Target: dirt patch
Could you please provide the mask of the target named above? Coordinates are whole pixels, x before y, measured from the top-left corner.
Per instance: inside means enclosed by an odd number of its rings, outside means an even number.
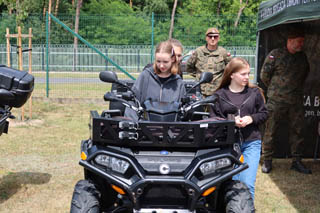
[[[23,121],[16,119],[9,119],[10,128],[11,127],[28,126],[39,126],[43,124],[44,122],[43,120],[37,119],[32,119]]]

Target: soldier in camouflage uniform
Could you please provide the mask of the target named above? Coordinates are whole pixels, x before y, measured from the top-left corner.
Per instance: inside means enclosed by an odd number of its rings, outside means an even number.
[[[188,59],[186,67],[186,72],[190,73],[194,77],[196,77],[198,81],[202,72],[212,72],[214,75],[213,79],[211,83],[201,85],[201,92],[204,97],[209,96],[213,94],[213,93],[218,87],[222,78],[225,67],[231,59],[231,54],[227,50],[220,46],[218,46],[218,43],[220,36],[218,29],[214,28],[209,28],[206,33],[206,38],[207,44],[203,46],[199,47],[193,52],[192,56]]]
[[[260,78],[267,88],[267,95],[268,99],[267,104],[267,108],[269,112],[269,117],[265,125],[265,130],[263,138],[262,155],[264,159],[261,172],[268,173],[272,170],[272,159],[274,138],[276,130],[279,128],[280,121],[284,120],[288,121],[289,129],[289,143],[291,147],[291,153],[293,159],[291,169],[307,174],[311,174],[311,170],[307,169],[301,162],[301,146],[304,140],[302,134],[304,114],[303,111],[303,90],[304,82],[309,72],[309,64],[305,53],[301,51],[304,43],[304,36],[303,31],[299,31],[295,30],[288,33],[287,43],[286,47],[272,50],[268,55],[263,64]]]

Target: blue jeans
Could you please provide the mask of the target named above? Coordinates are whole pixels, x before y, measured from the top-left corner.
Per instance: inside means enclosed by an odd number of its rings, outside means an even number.
[[[248,164],[249,168],[234,176],[233,175],[233,180],[238,180],[246,184],[247,185],[252,196],[253,201],[254,200],[255,186],[257,172],[260,158],[261,146],[261,140],[257,140],[253,141],[247,141],[242,143],[241,148],[244,158],[244,162]]]

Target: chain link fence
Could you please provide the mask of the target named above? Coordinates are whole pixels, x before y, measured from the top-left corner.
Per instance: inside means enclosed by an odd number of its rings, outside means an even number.
[[[84,45],[78,45],[78,49],[77,53],[74,52],[74,48],[72,44],[66,45],[50,45],[50,57],[49,59],[50,63],[49,67],[50,72],[99,72],[105,70],[119,71],[111,64],[110,64],[91,49]],[[99,45],[94,46],[118,64],[120,66],[130,73],[137,73],[141,72],[144,66],[152,62],[151,59],[151,46],[135,45],[127,45],[123,46],[119,45]],[[46,67],[45,54],[46,45],[40,45],[34,44],[32,47],[32,70],[36,72],[45,72]],[[255,51],[255,47],[224,47],[230,52],[232,56],[238,56],[246,58],[254,68]],[[10,52],[10,59],[12,68],[18,69],[18,60],[17,47],[11,47]],[[0,64],[7,64],[7,54],[6,45],[0,43]],[[23,52],[23,60],[24,62],[23,67],[24,71],[29,69],[28,52]],[[184,55],[198,47],[192,46],[184,47]],[[78,59],[78,64],[73,64],[73,59],[77,55]],[[22,49],[28,49],[28,46],[23,46]]]
[[[73,45],[50,45],[49,72],[47,77],[45,69],[46,68],[45,57],[45,45],[33,45],[32,50],[32,72],[36,79],[36,87],[32,97],[46,97],[47,88],[49,91],[49,97],[62,98],[97,98],[102,97],[107,88],[100,85],[104,84],[98,80],[99,71],[110,70],[118,72],[120,78],[129,78],[119,71],[111,64],[85,45],[79,45],[77,55],[79,64],[73,65],[74,51]],[[145,65],[151,63],[151,46],[133,45],[134,46],[98,45],[97,48],[129,73],[137,77]],[[249,62],[251,66],[251,73],[254,74],[255,60],[255,47],[224,47],[231,52],[231,56],[238,56],[246,58]],[[18,69],[18,56],[16,47],[12,47],[10,56],[12,64],[11,65],[12,68]],[[0,45],[0,64],[7,64],[7,56],[6,45]],[[23,70],[29,70],[28,52],[23,52]],[[195,48],[194,46],[185,47],[184,54]],[[23,49],[28,49],[26,45]]]
[[[42,15],[31,15],[23,23],[22,34],[31,26],[33,31],[32,46],[32,69],[36,82],[33,97],[68,98],[78,99],[101,98],[106,90],[110,89],[110,85],[100,82],[98,78],[99,71],[110,70],[119,72],[119,78],[127,78],[114,66],[86,45],[80,42],[75,49],[73,42],[74,36],[52,20],[48,24]],[[112,15],[110,16],[85,16],[80,18],[79,34],[127,72],[137,77],[145,65],[152,62],[154,47],[160,40],[167,40],[171,17],[158,15],[149,16],[139,15],[120,16]],[[208,27],[217,26],[222,34],[220,44],[230,51],[231,55],[244,57],[249,61],[254,75],[255,51],[255,17],[245,17],[241,19],[237,28],[233,26],[233,17],[188,17],[176,16],[173,37],[179,39],[185,46],[184,54],[205,43],[204,33]],[[0,44],[0,64],[7,64],[7,54],[5,32],[7,26],[12,34],[16,32],[15,19],[11,16],[1,15],[0,20]],[[11,45],[10,50],[11,67],[18,69],[17,45]],[[74,16],[58,16],[59,20],[73,30]],[[48,61],[49,72],[46,74],[46,23],[50,26],[49,36]],[[28,51],[23,53],[23,70],[29,70]],[[24,39],[22,49],[28,49],[27,39]],[[10,44],[16,44],[16,40],[10,39]]]

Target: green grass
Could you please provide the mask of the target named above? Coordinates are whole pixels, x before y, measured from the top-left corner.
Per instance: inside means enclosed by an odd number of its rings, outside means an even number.
[[[51,84],[49,88],[49,98],[68,98],[73,99],[71,98],[94,99],[101,99],[102,101],[103,96],[106,92],[111,90],[111,84],[80,84],[78,83],[74,84],[68,83],[70,84],[66,84],[62,83],[64,84]],[[42,98],[46,97],[46,85],[44,84],[36,84],[35,87],[33,94],[34,97],[42,97]]]
[[[1,155],[0,168],[0,212],[69,212],[73,188],[77,181],[83,178],[83,168],[78,164],[80,157],[80,141],[89,137],[88,124],[90,110],[97,110],[101,112],[107,104],[81,102],[65,104],[49,101],[38,101],[34,100],[32,108],[32,119],[28,119],[28,103],[24,106],[27,121],[14,120],[10,121],[9,134],[0,135],[0,151]],[[273,164],[274,170],[269,174],[262,174],[259,166],[256,185],[256,198],[255,203],[257,212],[294,213],[315,213],[320,212],[320,161],[306,160],[306,165],[313,170],[313,175],[303,175],[289,169],[291,159],[275,159]],[[14,109],[13,114],[20,118],[21,109]]]
[[[275,159],[273,163],[273,171],[269,174],[260,173],[260,166],[258,172],[256,186],[256,199],[255,201],[258,212],[274,212],[278,213],[297,212],[303,212],[307,213],[312,212],[320,212],[320,197],[317,195],[320,191],[320,185],[319,181],[320,173],[320,161],[314,161],[310,159],[304,160],[306,166],[312,169],[313,173],[312,175],[306,175],[298,173],[290,169],[291,163],[291,159]]]
[[[83,177],[82,170],[78,163],[80,156],[80,141],[89,137],[88,125],[89,117],[89,111],[92,109],[102,110],[104,105],[90,104],[75,104],[71,105],[46,102],[40,102],[34,101],[32,109],[33,119],[29,119],[24,122],[18,120],[10,121],[9,134],[3,134],[0,138],[1,143],[0,150],[1,155],[0,172],[0,212],[68,212],[72,195],[73,187],[77,180]],[[21,113],[21,109],[14,109],[14,113],[18,118]],[[24,113],[28,114],[29,110],[26,104]]]
[[[76,99],[101,99],[106,92],[111,90],[111,84],[101,82],[97,83],[89,82],[84,83],[49,83],[49,98],[56,99],[67,99],[71,98]],[[59,73],[55,72],[50,74],[50,79],[59,78],[70,79],[72,82],[72,78],[82,79],[83,78],[94,78],[98,79],[99,73],[79,73],[63,72]],[[33,97],[42,98],[47,97],[47,85],[44,83],[36,83],[34,88]],[[37,78],[45,78],[45,73],[38,73],[40,72],[32,74]],[[118,79],[130,79],[126,75],[122,73],[118,73]],[[193,79],[191,76],[187,75],[186,74],[185,79]],[[138,75],[134,73],[133,77],[138,77]],[[64,100],[68,102],[70,100]]]

